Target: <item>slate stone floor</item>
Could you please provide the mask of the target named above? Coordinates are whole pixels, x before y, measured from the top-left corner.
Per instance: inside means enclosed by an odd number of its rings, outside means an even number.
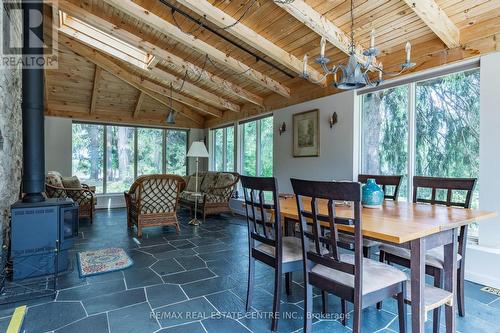
[[[93,226],[86,221],[81,221],[80,236],[71,256],[73,260],[70,270],[59,277],[57,299],[41,299],[23,303],[29,305],[25,321],[25,332],[118,333],[136,332],[141,333],[155,332],[162,333],[207,333],[270,332],[270,321],[265,315],[272,310],[273,271],[257,263],[257,278],[252,312],[244,313],[244,302],[246,291],[247,251],[247,232],[244,220],[238,217],[220,216],[209,218],[200,228],[187,225],[189,217],[181,212],[181,232],[178,236],[172,227],[145,229],[139,245],[133,239],[134,233],[126,228],[125,210],[98,211]],[[466,293],[466,317],[457,319],[457,329],[462,333],[500,332],[500,298],[479,290],[482,286],[467,282]],[[127,270],[80,279],[74,259],[77,251],[102,248],[105,247],[121,247],[127,250],[135,264]],[[302,318],[303,290],[300,273],[294,273],[293,294],[287,297],[283,291],[281,308],[284,318],[279,321],[278,332],[301,332],[303,323]],[[364,310],[363,323],[363,332],[398,332],[395,301],[386,301],[382,310],[378,311],[373,307]],[[313,332],[350,332],[351,321],[346,328],[335,319],[340,307],[339,299],[329,296],[330,317],[316,319],[313,326]],[[2,305],[0,309],[0,332],[5,332],[15,305]],[[314,310],[319,313],[320,297],[316,295]],[[431,331],[432,323],[427,321],[427,331]]]

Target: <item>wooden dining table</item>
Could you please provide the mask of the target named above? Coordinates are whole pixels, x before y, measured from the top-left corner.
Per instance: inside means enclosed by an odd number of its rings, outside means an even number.
[[[457,252],[459,227],[494,217],[498,214],[494,212],[435,205],[390,201],[386,200],[381,209],[363,208],[361,218],[363,237],[398,246],[411,250],[410,267],[412,332],[424,332],[425,312],[425,254],[427,250],[440,246],[444,246],[444,289],[456,296],[457,280]],[[285,226],[285,233],[290,233],[298,219],[297,203],[295,197],[280,198],[280,210]],[[446,316],[452,319],[447,324],[446,333],[456,332],[456,303],[454,300],[450,306],[446,306]],[[353,210],[348,204],[340,204],[335,207],[337,218],[353,219]],[[328,215],[327,201],[318,200],[318,214]],[[354,233],[354,225],[338,224],[338,230]],[[304,198],[304,208],[310,207],[309,198]]]

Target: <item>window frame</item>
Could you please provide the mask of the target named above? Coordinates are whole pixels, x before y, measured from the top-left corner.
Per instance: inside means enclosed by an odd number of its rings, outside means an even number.
[[[133,145],[134,149],[134,157],[133,162],[134,174],[134,178],[137,178],[138,174],[138,129],[157,129],[162,130],[162,161],[161,172],[165,173],[167,169],[167,160],[166,156],[167,148],[167,131],[179,131],[186,132],[186,154],[188,150],[191,132],[190,129],[182,129],[168,128],[149,126],[139,126],[124,124],[103,123],[97,122],[76,121],[72,121],[72,126],[75,124],[81,124],[101,126],[103,127],[103,136],[102,140],[103,154],[103,192],[97,195],[116,195],[121,193],[119,192],[107,192],[107,158],[108,160],[107,144],[108,126],[124,127],[133,128],[134,130],[134,141]],[[185,170],[185,174],[187,175],[189,171],[189,159],[186,157]],[[73,143],[72,148],[73,150]]]
[[[236,128],[235,124],[231,124],[224,126],[210,129],[210,157],[211,155],[210,162],[211,166],[210,167],[211,170],[215,170],[217,161],[215,152],[216,146],[216,141],[215,139],[216,131],[221,130],[223,131],[222,139],[222,170],[216,170],[222,172],[233,172],[237,169],[236,164],[236,139],[237,137],[236,132]],[[228,129],[233,127],[233,170],[229,170],[227,167],[228,145],[227,147]]]
[[[227,128],[234,127],[234,170],[226,170],[226,163],[224,163],[224,171],[243,173],[244,138],[243,126],[248,123],[256,122],[256,159],[255,164],[256,175],[258,176],[262,173],[261,135],[261,119],[273,118],[273,113],[270,113],[256,117],[251,118],[217,127],[210,128],[209,133],[209,150],[210,154],[209,165],[210,170],[214,171],[216,166],[215,151],[215,130],[224,129],[223,142],[223,158],[226,162],[227,152]],[[274,123],[273,125],[273,135],[274,133]]]
[[[460,73],[480,70],[479,62],[475,62],[466,63],[459,66],[451,66],[451,68],[446,68],[440,71],[429,74],[417,75],[413,78],[405,79],[387,84],[380,87],[374,88],[364,89],[357,92],[358,105],[357,107],[359,114],[358,125],[359,129],[363,128],[363,95],[402,86],[408,86],[408,145],[407,168],[408,179],[407,180],[408,191],[407,202],[413,202],[413,178],[416,174],[416,158],[417,144],[416,140],[417,130],[417,108],[416,93],[418,83],[441,78],[450,75]],[[363,135],[361,129],[357,138],[358,142],[357,148],[358,152],[357,174],[363,173],[363,151],[362,147],[363,143]],[[468,238],[469,242],[477,242],[478,235],[469,233]]]

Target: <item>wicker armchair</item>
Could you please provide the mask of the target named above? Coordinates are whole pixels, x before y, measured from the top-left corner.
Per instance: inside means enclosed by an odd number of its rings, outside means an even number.
[[[96,201],[95,188],[89,186],[85,184],[81,184],[81,188],[68,188],[64,187],[61,174],[57,172],[52,171],[46,176],[45,191],[47,198],[70,198],[79,205],[79,218],[89,218],[91,223],[93,223],[93,217],[95,210]]]
[[[204,195],[198,198],[198,203],[197,207],[199,212],[203,215],[203,223],[207,215],[226,213],[233,213],[229,205],[230,200],[233,195],[236,188],[236,185],[240,179],[240,174],[233,172],[208,172],[199,174],[200,189],[199,191]],[[195,197],[191,196],[194,189],[190,189],[189,187],[181,194],[180,205],[193,211]],[[194,175],[188,177],[188,183],[192,178],[194,181]]]
[[[146,227],[172,225],[176,227],[177,232],[181,231],[177,220],[176,211],[178,203],[179,194],[184,188],[186,184],[183,178],[179,176],[167,174],[157,174],[138,177],[131,186],[129,191],[124,193],[127,209],[127,224],[130,229],[134,224],[137,228],[137,236],[142,238],[142,228]]]

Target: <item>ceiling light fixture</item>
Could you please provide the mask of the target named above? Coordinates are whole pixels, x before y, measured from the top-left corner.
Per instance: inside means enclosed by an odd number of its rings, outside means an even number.
[[[173,85],[174,84],[170,83],[170,97],[168,110],[169,112],[166,119],[166,123],[169,125],[175,125],[176,122],[175,121],[176,112],[173,107]]]
[[[354,9],[353,0],[351,0],[351,32],[349,50],[349,56],[347,64],[339,64],[332,67],[328,68],[329,59],[325,56],[326,42],[325,36],[321,38],[320,47],[320,56],[314,61],[321,66],[324,72],[323,76],[317,83],[321,82],[326,79],[328,75],[333,75],[333,86],[339,89],[346,90],[358,89],[368,86],[370,87],[377,86],[384,80],[384,76],[396,76],[417,65],[411,62],[411,45],[408,41],[405,46],[406,54],[405,62],[400,65],[401,69],[399,72],[388,72],[383,69],[382,63],[376,64],[374,60],[376,56],[380,53],[379,49],[375,47],[375,31],[373,28],[371,32],[370,48],[363,51],[363,55],[367,58],[364,63],[360,63],[357,58],[354,36],[354,16],[353,11]],[[308,71],[308,54],[304,56],[303,78],[310,79]],[[368,71],[375,71],[376,78],[370,78]]]

